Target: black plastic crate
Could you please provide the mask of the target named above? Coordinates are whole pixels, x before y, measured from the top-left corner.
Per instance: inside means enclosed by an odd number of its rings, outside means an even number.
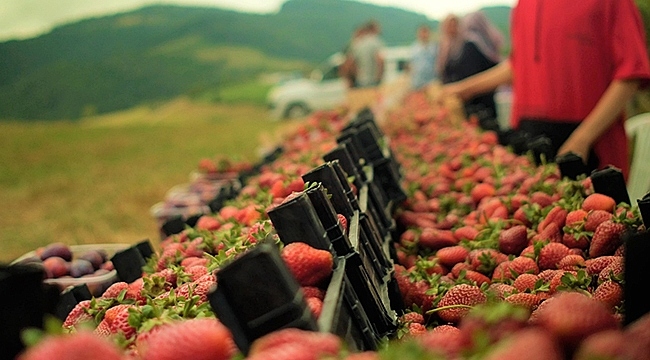
[[[292,242],[304,242],[316,248],[325,250],[332,251],[332,243],[329,241],[327,231],[323,226],[307,194],[304,191],[299,193],[294,194],[294,197],[273,208],[267,212],[275,230],[284,244],[288,244]]]
[[[631,204],[624,177],[620,169],[610,166],[606,167],[606,168],[593,171],[590,177],[593,185],[594,191],[611,197],[615,200],[616,204],[622,203]]]
[[[317,322],[319,331],[332,333],[337,335],[342,338],[348,350],[352,352],[357,352],[377,349],[380,341],[369,320],[364,309],[357,296],[346,274],[346,259],[340,256],[337,267],[334,270],[329,284],[327,288],[322,310]]]
[[[341,176],[336,168],[340,169],[339,161],[330,161],[314,168],[301,176],[305,183],[320,183],[326,188],[332,204],[336,212],[348,217],[352,215],[354,211],[354,207],[348,196],[348,191],[351,191],[346,179],[341,179]]]
[[[389,201],[393,202],[393,204],[398,204],[406,200],[407,196],[401,185],[401,175],[389,159],[383,159],[373,164],[374,173],[373,174],[376,179],[379,186],[383,188]]]
[[[230,330],[237,346],[244,354],[248,354],[251,345],[256,339],[276,330],[290,328],[318,331],[318,324],[306,302],[299,285],[281,258],[277,245],[263,241],[254,248],[222,267],[217,273],[217,287],[209,295],[209,301],[216,315]]]
[[[323,187],[321,183],[317,183],[319,184],[310,188],[306,192],[325,230],[335,252],[339,256],[344,255],[352,251],[352,246],[345,232],[334,208],[328,196],[329,192]],[[345,219],[349,222],[348,218]]]

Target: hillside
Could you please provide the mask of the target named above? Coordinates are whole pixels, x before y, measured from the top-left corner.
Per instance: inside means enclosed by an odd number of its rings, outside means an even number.
[[[304,71],[344,46],[354,28],[372,17],[382,24],[384,41],[389,45],[407,44],[413,40],[416,26],[425,22],[436,28],[438,23],[414,12],[344,0],[292,0],[285,3],[278,13],[262,15],[210,8],[163,5],[145,7],[131,12],[85,20],[59,27],[49,33],[33,39],[0,43],[0,118],[27,119],[45,119],[76,118],[128,108],[142,103],[162,101],[181,95],[195,96],[241,82],[250,81],[263,72],[294,70]],[[504,19],[510,8],[494,8],[489,15]]]

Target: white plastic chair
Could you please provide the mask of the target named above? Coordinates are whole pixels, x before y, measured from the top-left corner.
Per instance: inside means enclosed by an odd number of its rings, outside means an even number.
[[[629,175],[627,183],[628,192],[633,206],[637,204],[637,200],[642,198],[650,189],[650,112],[636,115],[626,120],[625,125],[626,134],[630,140],[634,142],[633,152]]]

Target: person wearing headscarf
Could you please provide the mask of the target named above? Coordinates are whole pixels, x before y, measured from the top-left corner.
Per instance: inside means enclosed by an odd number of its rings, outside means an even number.
[[[445,84],[459,81],[493,67],[501,61],[501,52],[504,40],[501,33],[488,19],[483,12],[478,11],[466,15],[460,20],[454,15],[448,16],[443,23],[443,39],[441,43],[441,51],[439,65],[442,83]],[[496,104],[494,98],[494,91],[480,94],[463,102],[467,116],[475,114],[481,119],[496,119]]]

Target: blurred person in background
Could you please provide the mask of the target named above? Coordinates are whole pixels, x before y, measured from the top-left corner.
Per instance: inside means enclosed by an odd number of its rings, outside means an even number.
[[[442,24],[444,49],[442,49],[437,67],[443,84],[456,82],[491,68],[498,64],[501,60],[501,53],[504,41],[501,33],[481,11],[468,14],[460,19],[454,15],[449,15]],[[477,114],[480,119],[492,121],[496,118],[496,106],[494,96],[494,89],[485,93],[479,93],[470,98],[464,99],[464,106],[467,116]]]
[[[546,136],[551,139],[553,156],[572,152],[581,157],[591,170],[609,165],[619,168],[627,179],[629,168],[628,140],[624,128],[624,109],[639,87],[650,84],[650,65],[647,53],[644,29],[639,10],[632,0],[585,0],[568,2],[564,0],[519,0],[513,11],[511,20],[512,52],[509,58],[492,69],[444,87],[443,93],[459,95],[463,99],[494,90],[498,85],[511,83],[513,91],[512,128],[532,136]]]
[[[417,27],[416,36],[416,41],[413,45],[412,55],[409,64],[409,69],[411,80],[411,89],[416,91],[421,90],[431,83],[436,77],[436,60],[438,49],[437,45],[431,40],[431,30],[428,25],[423,24]]]
[[[355,64],[355,72],[356,86],[361,88],[368,87],[374,87],[379,85],[383,74],[384,66],[384,61],[381,52],[384,46],[382,39],[380,37],[381,29],[380,24],[373,20],[362,26],[361,34],[352,42],[350,50]]]

